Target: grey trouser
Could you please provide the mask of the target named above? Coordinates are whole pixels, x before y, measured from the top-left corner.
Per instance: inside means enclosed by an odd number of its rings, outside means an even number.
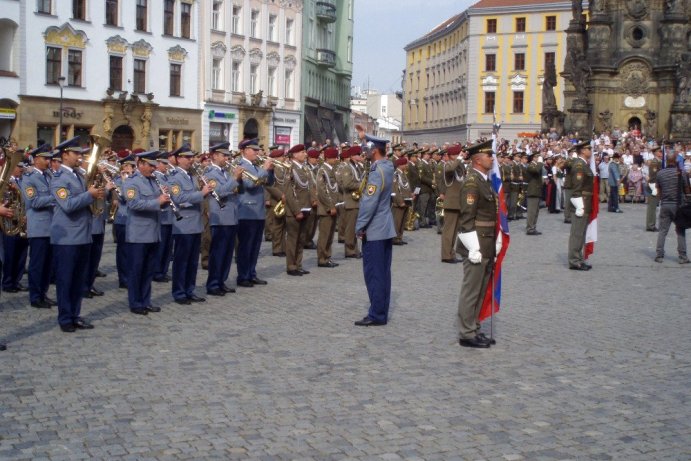
[[[418,209],[418,214],[419,212],[421,222],[420,223],[421,226],[425,226],[429,225],[429,209],[428,211],[431,195],[432,194],[426,193],[421,193],[418,197],[418,203],[417,201]]]
[[[608,178],[600,178],[600,182],[599,199],[600,202],[605,202],[608,200],[611,186],[609,185]]]
[[[493,264],[493,259],[483,258],[481,262],[477,264],[473,264],[466,258],[463,263],[464,274],[458,307],[459,329],[460,339],[470,339],[475,337],[480,329],[480,324],[477,320],[482,306],[486,289],[492,274]]]
[[[659,196],[648,195],[648,201],[646,209],[646,230],[653,230],[656,226],[656,215],[657,207],[659,203]]]
[[[576,217],[575,211],[571,217],[571,227],[569,241],[568,255],[569,265],[572,266],[581,266],[584,262],[584,256],[583,251],[585,243],[585,239],[588,222],[588,213],[585,214],[581,217]]]
[[[539,205],[540,197],[527,197],[527,216],[526,231],[529,232],[535,231],[539,213]]]
[[[659,228],[656,252],[656,256],[660,257],[664,257],[664,246],[667,234],[673,222],[672,220],[676,212],[677,208],[677,204],[663,204],[660,206],[659,221]],[[685,235],[685,229],[681,229],[675,225],[675,229],[677,237],[677,249],[679,257],[687,257]]]
[[[519,192],[516,190],[512,190],[510,191],[509,208],[509,218],[514,219],[516,218],[517,212],[517,204]]]

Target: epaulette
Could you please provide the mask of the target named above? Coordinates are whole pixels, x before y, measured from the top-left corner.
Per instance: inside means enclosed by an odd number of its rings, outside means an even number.
[[[179,173],[177,172],[180,171],[177,168],[173,170],[168,174],[169,178],[171,176],[174,176]]]
[[[53,178],[57,178],[61,176],[62,175],[64,170],[62,168],[55,172],[53,174]]]
[[[31,166],[32,167],[28,167],[23,171],[22,176],[30,176],[34,174],[38,171],[35,167]]]
[[[374,164],[372,164],[370,170],[370,172],[374,172],[376,169],[376,165]]]

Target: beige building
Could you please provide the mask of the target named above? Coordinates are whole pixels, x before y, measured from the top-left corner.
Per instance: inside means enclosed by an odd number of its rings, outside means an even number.
[[[515,137],[522,133],[537,132],[541,129],[542,86],[546,61],[551,60],[555,63],[558,74],[563,68],[566,43],[566,30],[571,14],[571,1],[521,0],[481,0],[464,12],[447,20],[419,39],[406,46],[406,66],[403,83],[404,139],[411,141],[430,142],[462,141],[490,135],[494,116],[502,125],[502,134],[506,137]],[[559,78],[556,90],[557,105],[563,109],[563,79]]]

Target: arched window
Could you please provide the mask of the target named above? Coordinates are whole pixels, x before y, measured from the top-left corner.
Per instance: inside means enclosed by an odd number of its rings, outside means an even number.
[[[15,73],[14,57],[16,52],[15,37],[16,37],[17,25],[15,22],[8,19],[0,19],[0,71],[11,73]]]

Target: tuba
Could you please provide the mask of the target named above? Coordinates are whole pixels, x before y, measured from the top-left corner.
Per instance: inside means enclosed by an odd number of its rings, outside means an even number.
[[[103,155],[106,150],[111,144],[111,139],[98,135],[91,135],[91,149],[88,157],[85,178],[86,188],[95,187],[102,190],[106,185],[106,180],[103,174],[100,172],[99,167],[103,159]],[[90,207],[93,216],[97,216],[103,214],[105,210],[105,199],[94,200]]]
[[[285,214],[286,210],[285,209],[285,205],[283,201],[280,199],[273,209],[273,212],[276,217],[281,218],[286,215]]]
[[[444,201],[441,197],[437,197],[435,203],[435,213],[438,217],[443,218],[444,216]]]
[[[20,235],[26,232],[26,213],[25,206],[21,192],[17,184],[12,182],[12,174],[16,167],[23,159],[23,153],[20,151],[8,151],[5,163],[0,171],[0,197],[7,207],[13,210],[14,214],[12,218],[6,218],[4,217],[0,219],[0,228],[6,235],[11,236]]]

